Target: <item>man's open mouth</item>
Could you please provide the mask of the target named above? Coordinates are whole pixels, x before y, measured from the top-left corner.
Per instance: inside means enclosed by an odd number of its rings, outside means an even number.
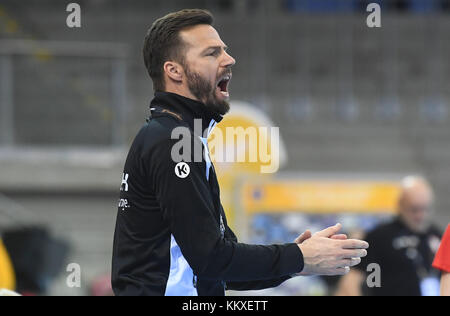
[[[229,97],[229,95],[228,86],[231,79],[231,74],[230,74],[222,77],[218,82],[217,87],[219,91],[223,96],[228,97]]]

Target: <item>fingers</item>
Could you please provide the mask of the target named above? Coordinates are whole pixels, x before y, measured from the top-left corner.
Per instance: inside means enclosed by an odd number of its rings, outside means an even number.
[[[347,258],[358,258],[356,257],[362,258],[367,256],[367,250],[363,249],[356,249],[354,250],[344,250],[340,258],[344,259]]]
[[[312,234],[310,230],[307,230],[299,236],[294,242],[298,244],[312,237]],[[328,237],[335,240],[345,240],[348,238],[346,234],[338,234]]]
[[[315,234],[313,235],[320,237],[324,237],[328,238],[332,236],[337,234],[342,227],[343,226],[339,223],[334,226],[330,227],[318,232]]]
[[[345,266],[345,267],[336,268],[334,269],[330,269],[326,271],[324,271],[318,274],[304,274],[300,273],[301,276],[317,275],[332,276],[339,276],[348,274],[350,272],[350,268],[349,266]]]
[[[339,268],[352,267],[357,265],[361,263],[361,258],[357,257],[359,258],[356,258],[344,259],[339,262],[337,266]]]
[[[326,275],[330,276],[334,276],[345,275],[349,273],[351,269],[350,268],[355,266],[359,264],[361,260],[360,258],[353,258],[341,262],[342,266],[327,272]]]
[[[307,230],[299,236],[294,242],[298,244],[300,244],[306,240],[312,237],[312,234],[310,230]]]
[[[321,275],[332,276],[340,276],[348,274],[350,271],[350,267],[341,267],[343,268],[339,268],[333,269],[328,271]]]
[[[343,250],[344,249],[367,249],[369,248],[369,244],[365,241],[353,239],[349,239],[347,240],[343,240],[341,241]]]
[[[330,237],[331,239],[340,240],[346,240],[348,238],[346,234],[336,234],[338,235],[334,235]]]

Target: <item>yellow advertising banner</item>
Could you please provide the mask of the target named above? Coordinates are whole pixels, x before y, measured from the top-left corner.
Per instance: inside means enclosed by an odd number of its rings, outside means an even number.
[[[272,180],[274,181],[264,182],[259,184],[250,182],[243,185],[242,204],[244,210],[247,214],[268,212],[272,213],[295,212],[295,211],[313,213],[337,213],[341,212],[364,213],[394,213],[396,209],[396,205],[399,192],[399,182],[393,182],[349,180],[350,181],[321,180],[302,181],[286,180]]]

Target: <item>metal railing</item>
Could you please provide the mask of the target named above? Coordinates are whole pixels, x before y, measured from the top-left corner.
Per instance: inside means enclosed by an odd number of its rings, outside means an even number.
[[[103,102],[102,106],[106,108],[100,111],[107,111],[112,115],[106,115],[110,127],[109,138],[110,145],[123,145],[126,138],[125,128],[127,120],[127,58],[129,49],[127,45],[114,43],[82,42],[48,41],[20,40],[0,40],[0,145],[7,145],[11,146],[18,145],[16,108],[19,106],[16,96],[21,94],[24,89],[33,88],[28,85],[20,85],[19,78],[16,68],[18,58],[30,58],[36,64],[45,64],[43,69],[38,69],[38,76],[43,79],[33,83],[37,86],[45,81],[45,77],[52,75],[52,80],[62,82],[67,91],[80,95],[81,99],[88,100],[93,99],[91,95],[70,78],[70,74],[64,73],[64,69],[58,70],[57,58],[63,58],[69,66],[74,59],[79,63],[90,62],[101,60],[103,64],[110,63],[110,72],[106,75],[92,69],[84,75],[100,81],[107,81],[109,86],[108,100]],[[20,78],[29,77],[28,69],[21,69]],[[52,66],[53,70],[59,73],[51,74],[43,71]],[[55,101],[50,98],[43,101],[49,103]],[[49,91],[48,86],[40,90]],[[78,63],[73,63],[75,68]],[[65,96],[62,91],[61,96]]]

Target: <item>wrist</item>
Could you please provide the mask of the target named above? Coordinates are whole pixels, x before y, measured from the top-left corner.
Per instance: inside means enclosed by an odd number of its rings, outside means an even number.
[[[298,271],[295,275],[297,276],[301,274],[305,269],[305,265],[304,252],[303,248],[301,244],[297,244],[298,250],[300,252],[301,256],[301,267],[300,271]]]

